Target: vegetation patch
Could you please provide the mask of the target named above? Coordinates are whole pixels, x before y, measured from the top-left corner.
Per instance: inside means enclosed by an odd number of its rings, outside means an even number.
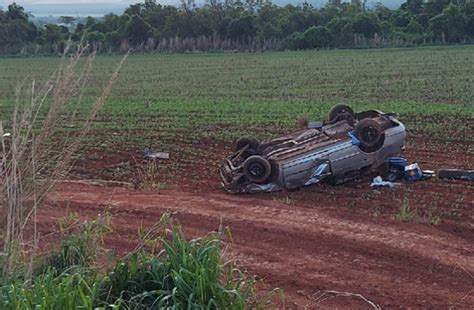
[[[169,215],[165,214],[160,222],[151,229],[144,232],[136,249],[115,262],[104,265],[98,262],[97,257],[101,255],[101,239],[108,230],[108,218],[104,217],[78,225],[76,221],[67,223],[74,224],[65,228],[61,247],[51,254],[40,259],[32,277],[26,277],[20,271],[27,267],[19,263],[15,273],[0,278],[0,309],[29,309],[33,308],[50,309],[104,309],[112,307],[119,309],[181,308],[230,309],[257,308],[270,305],[271,297],[258,297],[256,289],[256,280],[240,270],[232,263],[223,259],[223,232],[210,234],[203,238],[187,240],[179,226],[171,221]]]
[[[20,5],[12,4],[0,12],[0,26],[6,30],[0,34],[0,53],[22,54],[62,53],[67,39],[71,38],[76,41],[83,39],[92,44],[96,50],[106,53],[129,51],[132,47],[135,51],[144,52],[236,51],[261,51],[291,49],[376,47],[473,42],[474,36],[474,5],[472,1],[407,1],[397,9],[389,9],[379,2],[370,8],[365,1],[353,0],[349,2],[337,0],[329,1],[321,8],[308,4],[278,6],[270,1],[211,1],[197,7],[194,0],[183,2],[181,6],[163,5],[154,0],[148,0],[143,3],[131,4],[122,15],[108,14],[102,18],[65,16],[60,17],[56,23],[49,23],[39,27],[32,23],[28,15]]]

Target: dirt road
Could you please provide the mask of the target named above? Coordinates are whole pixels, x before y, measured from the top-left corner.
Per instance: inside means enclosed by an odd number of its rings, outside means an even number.
[[[63,183],[49,195],[46,207],[40,210],[40,229],[43,234],[54,231],[56,219],[65,214],[67,207],[85,217],[94,217],[107,208],[112,215],[115,232],[107,237],[106,246],[120,253],[134,247],[138,228],[156,223],[164,212],[173,212],[189,237],[197,237],[217,229],[221,222],[232,231],[233,242],[229,244],[231,257],[238,260],[238,265],[263,280],[270,287],[279,287],[285,290],[288,308],[303,307],[312,308],[342,306],[354,308],[370,308],[369,304],[358,298],[322,294],[326,289],[360,294],[383,308],[472,308],[474,303],[474,224],[472,220],[464,223],[458,230],[417,223],[404,223],[396,219],[368,216],[332,207],[333,203],[326,195],[320,195],[320,200],[312,203],[321,207],[310,207],[306,200],[290,200],[273,195],[235,196],[216,191],[204,192],[167,190],[151,193],[135,192],[127,189],[114,187],[101,187],[75,183]]]

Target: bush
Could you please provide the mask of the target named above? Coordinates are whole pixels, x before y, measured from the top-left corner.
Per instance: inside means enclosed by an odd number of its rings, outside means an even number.
[[[170,240],[159,238],[164,250],[157,255],[143,250],[129,254],[118,262],[113,271],[105,278],[101,288],[101,299],[107,304],[119,301],[131,308],[166,308],[170,307],[183,308],[207,308],[226,309],[230,308],[243,309],[254,291],[253,280],[246,277],[241,272],[230,265],[222,262],[221,253],[221,242],[218,236],[214,234],[202,239],[186,241],[179,228],[173,228]]]
[[[300,32],[294,32],[287,38],[286,43],[286,47],[293,50],[298,50],[307,48],[306,47],[306,43],[303,34]]]
[[[163,225],[164,221],[145,236],[150,236],[159,232],[156,238],[145,237],[137,249],[117,261],[112,267],[110,272],[101,273],[95,261],[96,246],[104,231],[101,220],[86,223],[80,232],[68,235],[55,255],[49,256],[34,277],[30,280],[19,277],[0,278],[0,309],[71,309],[82,308],[86,309],[116,307],[130,309],[175,308],[239,309],[262,306],[264,301],[258,301],[256,296],[255,281],[229,263],[223,262],[221,235],[213,233],[204,238],[187,241],[178,225]],[[157,248],[162,250],[155,254]]]
[[[325,27],[320,26],[314,27],[316,26],[313,26],[309,28],[303,33],[303,37],[305,42],[306,48],[321,48],[329,46],[330,40],[330,34],[329,30]]]
[[[102,238],[109,230],[109,216],[100,216],[96,219],[92,221],[87,221],[82,224],[80,232],[73,232],[77,223],[77,214],[70,214],[61,224],[61,229],[64,235],[59,251],[54,251],[45,258],[43,263],[37,269],[36,274],[41,274],[49,270],[54,270],[58,273],[65,272],[73,268],[91,268],[96,262],[97,255],[100,250],[100,242]]]
[[[45,273],[35,277],[32,281],[22,281],[18,279],[4,283],[0,288],[0,309],[7,310],[12,309],[47,309],[51,310],[58,309],[92,309],[97,295],[97,287],[94,283],[98,280],[93,278],[89,278],[81,272],[65,273],[58,275],[55,269],[49,269]]]

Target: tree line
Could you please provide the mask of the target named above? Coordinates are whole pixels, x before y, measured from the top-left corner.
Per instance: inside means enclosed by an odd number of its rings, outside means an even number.
[[[181,6],[162,5],[153,0],[145,0],[145,2],[130,5],[122,15],[108,14],[101,18],[88,17],[79,22],[73,17],[67,16],[61,17],[61,23],[36,26],[22,7],[14,3],[0,10],[0,53],[57,53],[63,50],[68,40],[77,41],[85,40],[98,52],[149,51],[194,51],[229,50],[248,51],[289,49],[294,50],[316,48],[343,48],[420,45],[425,44],[470,43],[474,41],[474,0],[408,0],[397,9],[390,9],[379,3],[368,9],[364,0],[353,0],[346,2],[331,0],[323,7],[317,9],[309,4],[278,6],[267,0],[208,0],[204,6],[196,6],[193,0],[182,0]]]

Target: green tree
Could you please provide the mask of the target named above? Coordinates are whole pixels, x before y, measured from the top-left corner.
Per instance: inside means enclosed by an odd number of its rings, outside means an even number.
[[[69,26],[74,24],[74,23],[76,20],[76,18],[72,16],[60,16],[59,19],[60,22],[64,24]]]
[[[424,8],[423,0],[407,0],[407,2],[401,5],[401,9],[404,10],[408,11],[411,15],[416,15],[422,13]]]
[[[96,31],[91,31],[93,32],[88,32],[86,36],[86,40],[90,43],[101,43],[105,41],[105,37],[103,33]]]
[[[23,7],[20,6],[15,3],[8,6],[8,10],[5,12],[0,9],[0,46],[16,46],[32,42],[36,39],[37,35],[37,27],[33,23],[28,20],[28,15],[24,11]]]
[[[472,41],[473,39],[474,41],[474,1],[472,0],[470,1],[465,1],[467,2],[463,5],[462,10],[464,15],[465,23],[465,31],[466,35],[470,37]]]
[[[395,14],[393,22],[394,26],[402,28],[405,27],[407,27],[410,22],[412,18],[410,14],[407,12],[402,10],[398,10]]]
[[[267,23],[262,26],[261,26],[259,31],[258,32],[258,36],[262,38],[278,38],[282,36],[282,34],[279,28],[278,28],[271,23]]]
[[[294,50],[304,49],[307,48],[305,39],[302,32],[295,32],[288,36],[288,37],[286,41],[286,46],[291,49]]]
[[[327,47],[329,46],[330,38],[330,34],[329,30],[325,27],[319,26],[313,26],[309,28],[302,34],[307,48],[318,48]]]
[[[367,38],[372,38],[376,33],[380,33],[381,29],[381,25],[380,21],[378,17],[375,13],[371,12],[366,12],[362,13],[358,13],[354,20],[353,27],[354,32],[362,34]]]
[[[42,33],[42,37],[46,43],[51,44],[59,43],[60,41],[64,40],[63,33],[61,27],[55,24],[48,24],[44,26]]]
[[[422,34],[423,32],[423,27],[414,19],[412,19],[408,25],[407,24],[406,30],[408,33],[413,34]]]
[[[372,8],[365,7],[366,0],[329,0],[327,4],[321,8],[314,7],[306,2],[299,5],[278,6],[267,0],[208,0],[204,6],[196,6],[193,0],[183,0],[181,6],[175,6],[159,4],[156,0],[146,0],[139,3],[130,5],[122,15],[109,14],[101,18],[88,17],[84,20],[76,21],[70,16],[62,16],[59,21],[64,25],[48,25],[34,26],[24,8],[14,3],[9,5],[6,10],[0,9],[0,51],[20,50],[25,45],[35,42],[41,45],[61,44],[67,37],[78,42],[83,37],[92,42],[104,42],[107,47],[119,47],[123,40],[127,39],[132,45],[138,45],[150,38],[158,40],[173,38],[209,37],[214,35],[236,41],[256,37],[260,39],[283,39],[287,47],[297,49],[332,46],[337,47],[352,47],[362,35],[368,38],[374,38],[375,34],[383,38],[402,40],[416,44],[421,43],[428,37],[450,43],[474,41],[474,0],[407,0],[397,9],[390,9],[378,3]],[[77,22],[74,31],[70,31],[67,26],[73,26]]]
[[[256,32],[256,28],[253,19],[251,15],[246,15],[236,19],[231,20],[227,28],[227,34],[230,38],[234,39],[238,39],[247,37],[251,37],[255,36]]]
[[[6,13],[7,18],[11,20],[22,20],[26,21],[28,20],[28,16],[25,12],[23,7],[18,5],[14,2],[12,4],[8,5],[8,10]]]
[[[141,17],[137,15],[133,15],[126,25],[126,31],[127,37],[132,45],[137,45],[142,43],[146,41],[149,37],[151,33],[151,28],[149,24],[144,21]]]
[[[347,18],[335,18],[329,22],[327,26],[329,30],[333,46],[348,47],[352,46],[354,34],[352,20],[346,17]]]
[[[447,42],[459,42],[465,38],[465,20],[459,6],[453,4],[449,4],[443,11],[442,13],[430,19],[430,25],[432,30],[435,37],[440,38],[444,37]]]
[[[425,3],[424,8],[425,6],[425,12],[429,14],[430,17],[437,16],[435,15],[441,14],[444,9],[450,2],[450,0],[429,0]]]
[[[104,41],[108,46],[113,47],[119,47],[121,42],[123,38],[121,34],[117,31],[111,31],[106,34],[104,38]]]

